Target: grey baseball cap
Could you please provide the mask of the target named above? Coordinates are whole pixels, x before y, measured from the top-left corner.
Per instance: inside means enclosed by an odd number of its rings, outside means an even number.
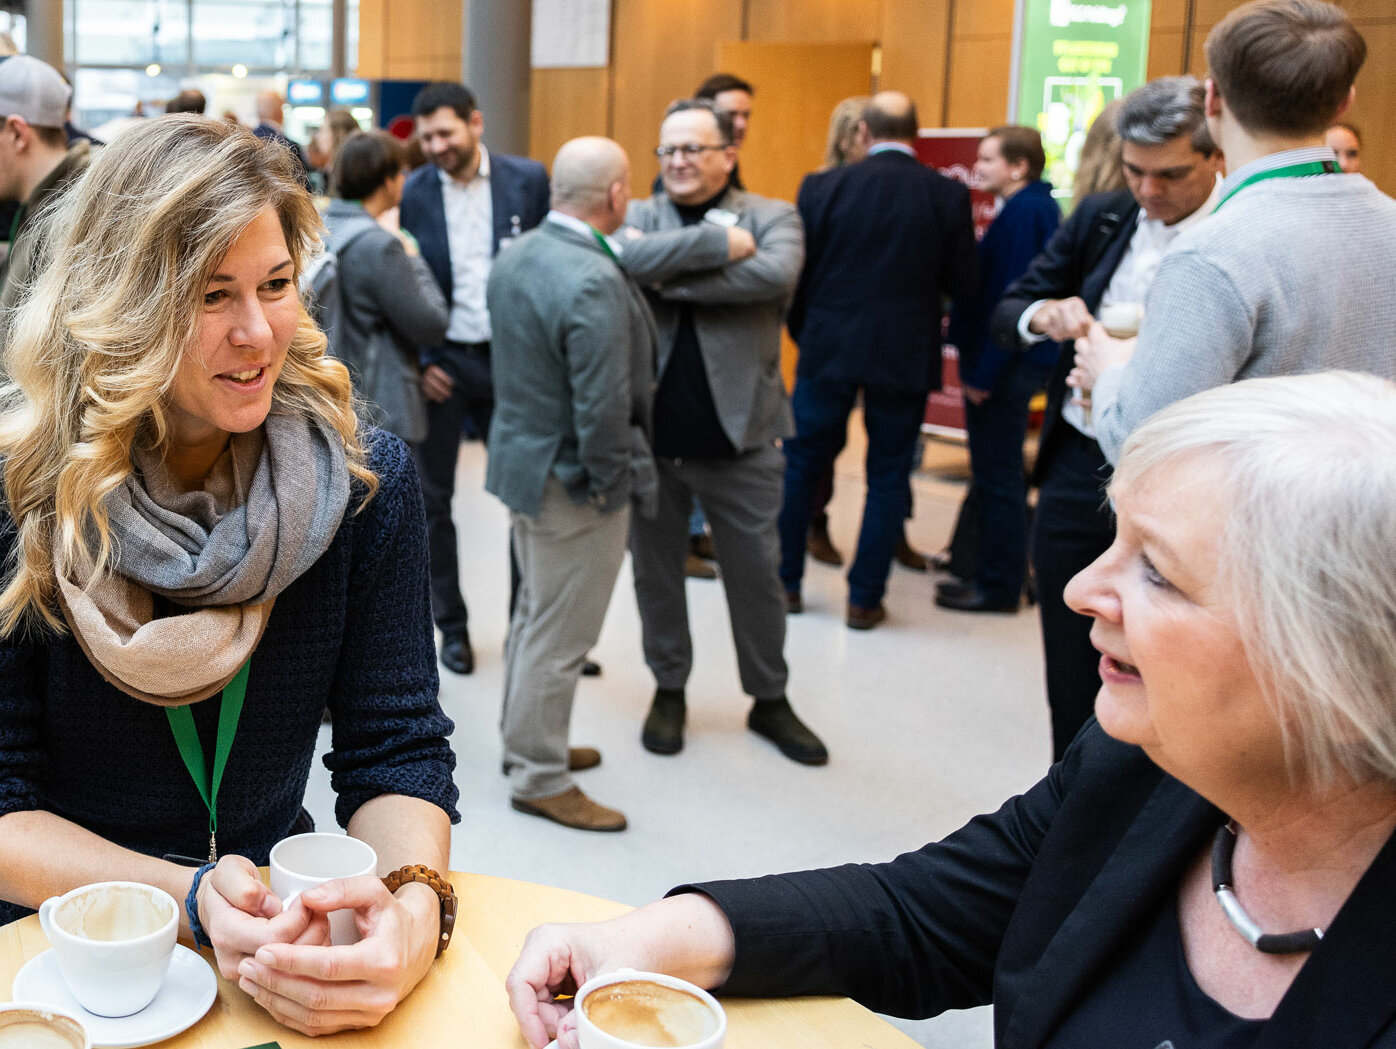
[[[34,57],[20,54],[0,62],[0,118],[18,115],[31,125],[54,128],[63,128],[71,94],[71,90],[60,74],[50,65]]]

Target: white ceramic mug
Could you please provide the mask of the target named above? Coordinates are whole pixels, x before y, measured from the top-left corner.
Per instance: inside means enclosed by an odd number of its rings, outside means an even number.
[[[677,1046],[681,1049],[720,1049],[724,1042],[727,1024],[724,1009],[712,995],[690,982],[665,974],[627,969],[620,970],[595,976],[578,989],[575,999],[578,1037],[581,1049],[637,1049],[658,1046]],[[595,992],[620,984],[642,984],[648,982],[681,992],[696,1000],[706,1017],[698,1026],[700,1033],[686,1041],[651,1039],[647,1041],[631,1040],[601,1028],[588,1013],[587,998]]]
[[[46,1004],[20,1001],[0,1004],[0,1049],[32,1049],[37,1046],[66,1049],[91,1049],[90,1037],[82,1024],[76,1017]]]
[[[141,1011],[154,999],[168,971],[179,927],[179,907],[170,895],[159,888],[135,882],[113,881],[80,886],[59,897],[48,898],[39,906],[40,925],[55,951],[61,976],[74,996],[85,1009],[99,1016],[122,1017]]]
[[[301,892],[331,880],[376,874],[378,859],[373,848],[359,839],[340,834],[313,832],[286,837],[272,848],[269,858],[271,890],[288,906]],[[329,912],[331,942],[336,945],[352,944],[359,940],[354,910],[348,908]]]

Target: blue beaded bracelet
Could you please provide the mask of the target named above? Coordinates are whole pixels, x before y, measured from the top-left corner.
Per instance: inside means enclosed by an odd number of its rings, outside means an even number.
[[[198,912],[197,893],[204,875],[214,868],[215,863],[206,863],[195,872],[191,887],[185,901],[185,908],[191,933],[196,946],[200,948],[211,947],[212,943],[204,931]]]

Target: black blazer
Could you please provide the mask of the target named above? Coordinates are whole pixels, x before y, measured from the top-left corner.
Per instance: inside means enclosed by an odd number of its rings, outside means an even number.
[[[978,264],[968,189],[899,151],[889,150],[848,166],[806,176],[796,202],[805,227],[806,260],[786,323],[799,348],[797,376],[909,391],[939,389],[943,296],[960,299],[976,288]]]
[[[530,159],[491,152],[489,156],[491,197],[493,216],[493,253],[498,254],[500,240],[516,236],[538,225],[547,214],[550,196],[547,172],[541,164]],[[439,168],[427,163],[412,173],[406,181],[400,206],[400,224],[417,239],[421,252],[443,293],[449,309],[453,295],[453,280]]]
[[[1009,285],[990,319],[990,336],[1002,345],[1015,349],[1021,347],[1017,324],[1024,310],[1035,301],[1080,296],[1088,310],[1094,313],[1136,229],[1140,207],[1128,190],[1089,196],[1079,204],[1020,279]],[[1048,402],[1032,482],[1039,485],[1061,436],[1061,411],[1067,392],[1065,380],[1073,365],[1074,348],[1065,343],[1048,386]]]
[[[899,1016],[925,1017],[951,1009],[993,1003],[997,1049],[1039,1048],[1123,943],[1137,935],[1172,896],[1185,869],[1215,833],[1225,817],[1211,804],[1152,764],[1139,749],[1112,740],[1092,721],[1046,778],[993,814],[978,817],[947,839],[880,865],[854,865],[765,878],[682,887],[707,893],[725,910],[736,932],[736,963],[723,993],[737,995],[832,994],[850,996],[871,1009]],[[1394,836],[1380,852],[1279,1004],[1255,1049],[1396,1049],[1396,954],[1390,943],[1396,924],[1396,841]]]

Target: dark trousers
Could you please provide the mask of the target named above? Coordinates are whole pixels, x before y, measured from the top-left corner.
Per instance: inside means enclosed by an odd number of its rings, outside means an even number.
[[[879,606],[885,591],[888,574],[907,510],[908,476],[925,409],[926,392],[862,387],[864,424],[867,434],[866,471],[867,491],[857,549],[848,574],[850,603],[866,609]],[[861,388],[855,383],[798,379],[791,399],[797,434],[784,442],[786,461],[784,501],[779,520],[782,583],[788,592],[800,592],[804,566],[807,533],[819,481],[844,445],[849,415]]]
[[[488,344],[446,343],[436,363],[450,375],[454,384],[450,397],[444,402],[427,401],[427,436],[414,450],[424,503],[428,536],[433,618],[444,635],[466,631],[469,616],[460,584],[457,534],[451,511],[462,426],[467,416],[483,439],[488,433],[493,406]]]
[[[1047,692],[1051,716],[1055,760],[1060,757],[1092,712],[1099,687],[1099,653],[1089,642],[1092,619],[1071,610],[1062,599],[1067,582],[1104,553],[1114,540],[1114,516],[1103,491],[1111,471],[1098,444],[1063,421],[1057,422],[1061,431],[1045,469],[1036,510],[1032,552],[1045,656]]]
[[[965,401],[971,468],[971,483],[978,509],[978,551],[974,581],[989,600],[1006,604],[1017,603],[1023,591],[1028,555],[1027,490],[1023,453],[1030,400],[1050,379],[1051,366],[1030,364],[1021,358],[1010,361],[986,402],[978,405]]]

